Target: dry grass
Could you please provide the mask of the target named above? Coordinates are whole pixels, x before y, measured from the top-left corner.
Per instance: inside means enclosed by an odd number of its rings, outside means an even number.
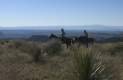
[[[58,56],[54,56],[56,57],[53,57],[49,59],[48,60],[46,64],[40,64],[30,63],[32,64],[28,63],[13,63],[15,64],[11,63],[1,63],[0,66],[1,64],[0,69],[0,76],[1,74],[0,80],[72,80],[70,72],[69,67],[70,63],[66,62],[64,62],[68,59],[66,58],[62,59],[62,58]]]
[[[5,42],[3,40],[1,45],[0,43],[0,80],[80,80],[73,74],[76,74],[72,72],[74,72],[76,69],[73,67],[77,64],[73,63],[74,58],[71,56],[71,49],[67,49],[62,46],[60,47],[62,47],[61,52],[58,48],[57,52],[58,50],[60,54],[51,56],[46,52],[48,52],[46,48],[49,48],[53,42],[39,43],[35,42],[19,41],[11,41]],[[103,59],[104,60],[102,64],[105,64],[106,69],[105,70],[104,75],[108,75],[105,77],[108,77],[108,80],[123,80],[123,61],[122,63],[123,58],[122,58],[123,56],[119,55],[122,53],[122,47],[120,47],[120,52],[118,52],[119,50],[119,47],[117,46],[122,46],[119,44],[123,44],[123,43],[109,43],[105,44],[95,44],[91,50],[90,52],[97,53],[94,51],[101,52],[102,52],[102,55],[101,55]],[[42,57],[38,58],[40,59],[39,63],[35,63],[34,60],[34,55],[37,50],[41,50],[40,55]],[[84,48],[80,48],[80,50],[85,51],[86,54],[89,51]],[[111,51],[113,51],[115,50],[116,56],[115,55],[113,56],[111,55]],[[95,59],[92,54],[91,56],[87,56],[90,57],[88,58]],[[60,46],[59,43],[58,42],[58,46]],[[114,49],[118,48],[117,50],[116,50]],[[58,52],[54,53],[57,54],[57,53]],[[75,56],[77,56],[76,53]],[[86,66],[85,68],[87,68]]]

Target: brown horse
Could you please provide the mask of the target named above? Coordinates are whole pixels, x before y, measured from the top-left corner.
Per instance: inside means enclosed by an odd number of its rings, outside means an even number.
[[[53,34],[52,33],[49,37],[49,39],[53,39],[52,38],[60,40],[63,44],[66,44],[67,48],[72,45],[73,41],[73,39],[66,37],[59,37]]]
[[[61,41],[66,44],[67,48],[73,44],[74,43],[73,39],[67,37],[63,37],[62,36]]]
[[[94,38],[89,38],[85,36],[78,36],[80,37],[75,37],[74,41],[75,43],[79,43],[79,45],[82,44],[86,45],[87,49],[89,45],[89,44],[93,44],[95,40]]]

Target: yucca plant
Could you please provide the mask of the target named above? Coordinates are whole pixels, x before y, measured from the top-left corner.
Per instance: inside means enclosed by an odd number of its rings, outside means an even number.
[[[104,65],[102,64],[102,60],[100,55],[101,54],[95,51],[94,52],[92,48],[83,48],[85,47],[79,48],[74,48],[76,47],[72,48],[73,56],[73,64],[75,72],[76,78],[78,78],[78,80],[102,80],[103,75],[104,77],[103,73],[104,69]]]

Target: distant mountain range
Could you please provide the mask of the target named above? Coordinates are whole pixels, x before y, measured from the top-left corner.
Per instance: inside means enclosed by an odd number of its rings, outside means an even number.
[[[21,27],[0,27],[0,39],[23,39],[37,41],[44,41],[48,40],[48,36],[52,33],[58,36],[62,35],[61,34],[60,28],[61,29],[63,27],[64,27],[66,34],[67,37],[72,37],[84,35],[83,33],[84,32],[82,31],[86,29],[89,34],[89,37],[92,37],[96,39],[96,41],[97,41],[101,42],[100,41],[104,42],[109,41],[115,42],[118,41],[122,41],[123,39],[123,27],[121,26],[111,26],[95,25],[90,25],[86,26],[87,25],[83,26],[29,26],[23,27],[25,26]]]
[[[98,25],[85,25],[83,26],[25,26],[11,27],[0,27],[0,30],[19,30],[17,29],[22,30],[58,30],[62,28],[69,30],[76,30],[74,29],[79,30],[84,30],[82,29],[91,30],[95,30],[99,31],[97,30],[102,31],[123,31],[123,26],[112,26]]]
[[[104,30],[109,31],[115,31],[116,30],[117,31],[122,30],[123,32],[123,26],[111,26],[99,25],[86,25],[88,26],[83,26],[84,29],[93,30],[101,30],[106,31]]]

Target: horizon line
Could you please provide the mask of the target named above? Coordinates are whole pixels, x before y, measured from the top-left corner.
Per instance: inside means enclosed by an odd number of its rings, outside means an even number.
[[[17,27],[15,28],[20,27],[49,27],[47,26],[56,27],[64,27],[65,26],[69,27],[72,26],[70,27],[75,26],[79,26],[83,27],[86,26],[84,27],[89,26],[113,26],[111,27],[115,26],[113,27],[118,26],[123,26],[123,25],[108,25],[96,24],[91,24],[93,25],[90,24],[88,25],[29,25],[17,26],[0,26],[0,28],[3,27],[3,28],[6,27],[13,27],[11,28]]]

